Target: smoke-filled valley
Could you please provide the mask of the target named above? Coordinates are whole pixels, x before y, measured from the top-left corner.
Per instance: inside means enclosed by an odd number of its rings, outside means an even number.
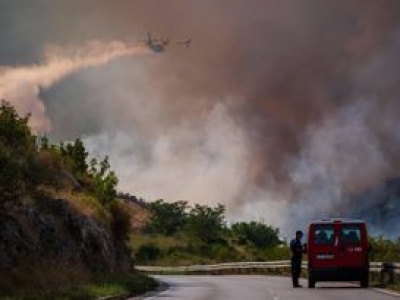
[[[90,151],[102,156],[107,155],[120,180],[119,189],[147,199],[187,200],[192,203],[225,204],[230,220],[257,219],[278,227],[287,235],[313,218],[345,216],[367,218],[373,232],[392,237],[400,235],[400,226],[393,226],[400,213],[400,194],[398,190],[400,174],[400,58],[400,3],[395,0],[353,0],[349,1],[289,0],[247,1],[241,0],[219,1],[138,1],[118,0],[56,1],[22,5],[8,0],[0,2],[0,40],[0,97],[9,101],[22,113],[32,113],[31,124],[38,134],[47,134],[53,141],[83,138]],[[169,37],[173,40],[193,39],[190,48],[172,43],[163,53],[154,53],[139,43],[149,31],[156,37]]]

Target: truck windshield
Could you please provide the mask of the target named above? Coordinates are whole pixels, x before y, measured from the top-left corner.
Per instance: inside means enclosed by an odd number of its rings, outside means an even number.
[[[360,244],[361,236],[361,229],[359,225],[344,225],[341,227],[340,236],[340,243],[343,245],[358,245]]]
[[[317,245],[333,245],[334,243],[334,229],[333,225],[323,224],[320,225],[315,225],[314,230],[314,244]]]

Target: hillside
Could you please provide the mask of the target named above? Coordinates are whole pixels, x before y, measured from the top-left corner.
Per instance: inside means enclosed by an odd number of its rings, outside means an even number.
[[[16,290],[40,289],[103,278],[109,274],[128,272],[133,271],[133,261],[126,240],[130,229],[131,211],[133,226],[141,220],[131,209],[127,210],[124,202],[115,200],[117,179],[110,169],[107,157],[99,162],[92,160],[89,166],[86,162],[88,155],[82,142],[78,139],[72,143],[51,146],[46,137],[39,138],[33,135],[28,125],[29,117],[20,117],[12,106],[3,101],[0,108],[0,291],[0,295],[11,293]]]

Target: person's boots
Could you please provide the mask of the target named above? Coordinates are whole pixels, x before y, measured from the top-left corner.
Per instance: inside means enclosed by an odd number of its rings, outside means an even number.
[[[300,284],[299,286],[298,277],[295,278],[293,278],[293,287],[295,288],[302,287]]]
[[[298,283],[298,279],[297,281],[295,277],[292,277],[293,286],[294,288],[297,287]]]

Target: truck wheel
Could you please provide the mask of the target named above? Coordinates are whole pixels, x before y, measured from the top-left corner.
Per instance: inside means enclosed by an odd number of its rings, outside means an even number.
[[[369,284],[369,275],[368,271],[365,271],[360,281],[360,286],[363,288],[368,288]]]
[[[316,282],[314,278],[312,277],[314,276],[309,275],[308,280],[308,288],[315,288],[315,284]]]

